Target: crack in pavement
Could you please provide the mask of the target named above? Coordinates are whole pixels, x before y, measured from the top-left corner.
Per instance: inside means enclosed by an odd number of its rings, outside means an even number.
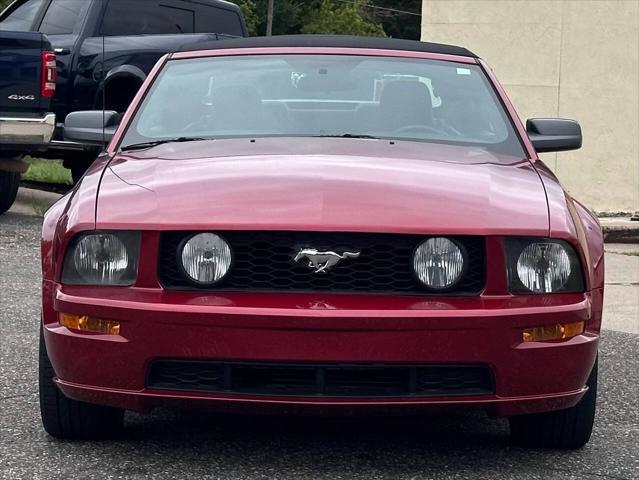
[[[30,392],[22,394],[17,394],[5,396],[0,397],[0,401],[8,400],[25,397],[38,394],[38,391],[32,391],[34,392]]]

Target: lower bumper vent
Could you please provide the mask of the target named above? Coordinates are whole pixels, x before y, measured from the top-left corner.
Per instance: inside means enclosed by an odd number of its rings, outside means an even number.
[[[494,390],[492,373],[488,366],[480,365],[422,365],[338,364],[281,364],[259,363],[235,363],[203,361],[159,360],[151,364],[147,376],[147,388],[170,390],[230,393],[260,395],[349,397],[410,396],[444,396],[493,394]]]

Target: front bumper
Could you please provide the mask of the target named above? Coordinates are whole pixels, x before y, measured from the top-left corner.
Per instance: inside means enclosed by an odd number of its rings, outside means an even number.
[[[50,142],[53,136],[56,126],[55,122],[56,116],[52,113],[48,113],[41,117],[34,118],[28,117],[0,117],[0,142],[3,146],[29,147],[45,148]]]
[[[586,390],[585,383],[596,358],[600,317],[601,292],[556,295],[549,297],[434,298],[291,294],[209,294],[141,289],[69,287],[46,281],[43,310],[46,346],[57,376],[56,382],[65,395],[78,400],[142,411],[162,405],[209,407],[221,410],[316,413],[410,413],[430,408],[451,410],[477,408],[499,417],[567,408],[577,403]],[[151,389],[146,384],[148,368],[157,359],[196,359],[237,362],[416,365],[465,364],[489,365],[494,377],[494,394],[463,396],[344,397],[267,395]],[[57,324],[57,312],[84,314],[121,321],[121,335],[80,334]],[[521,343],[522,328],[576,321],[586,322],[585,334],[561,342]]]

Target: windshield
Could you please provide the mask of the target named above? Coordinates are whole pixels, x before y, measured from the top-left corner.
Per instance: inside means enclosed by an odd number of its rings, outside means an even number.
[[[523,157],[524,153],[510,122],[481,69],[476,65],[432,60],[346,55],[257,55],[190,59],[169,61],[150,90],[125,134],[121,146],[187,137],[214,138],[285,136],[355,136],[479,146],[495,152]]]

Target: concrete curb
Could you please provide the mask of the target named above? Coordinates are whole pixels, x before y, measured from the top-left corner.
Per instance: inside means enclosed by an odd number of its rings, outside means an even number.
[[[607,243],[632,243],[639,244],[639,221],[631,221],[630,218],[599,218],[604,235],[604,241]]]
[[[50,206],[63,196],[62,195],[54,193],[38,190],[28,188],[20,187],[17,194],[16,201],[10,210],[11,212],[31,215],[42,216]]]

